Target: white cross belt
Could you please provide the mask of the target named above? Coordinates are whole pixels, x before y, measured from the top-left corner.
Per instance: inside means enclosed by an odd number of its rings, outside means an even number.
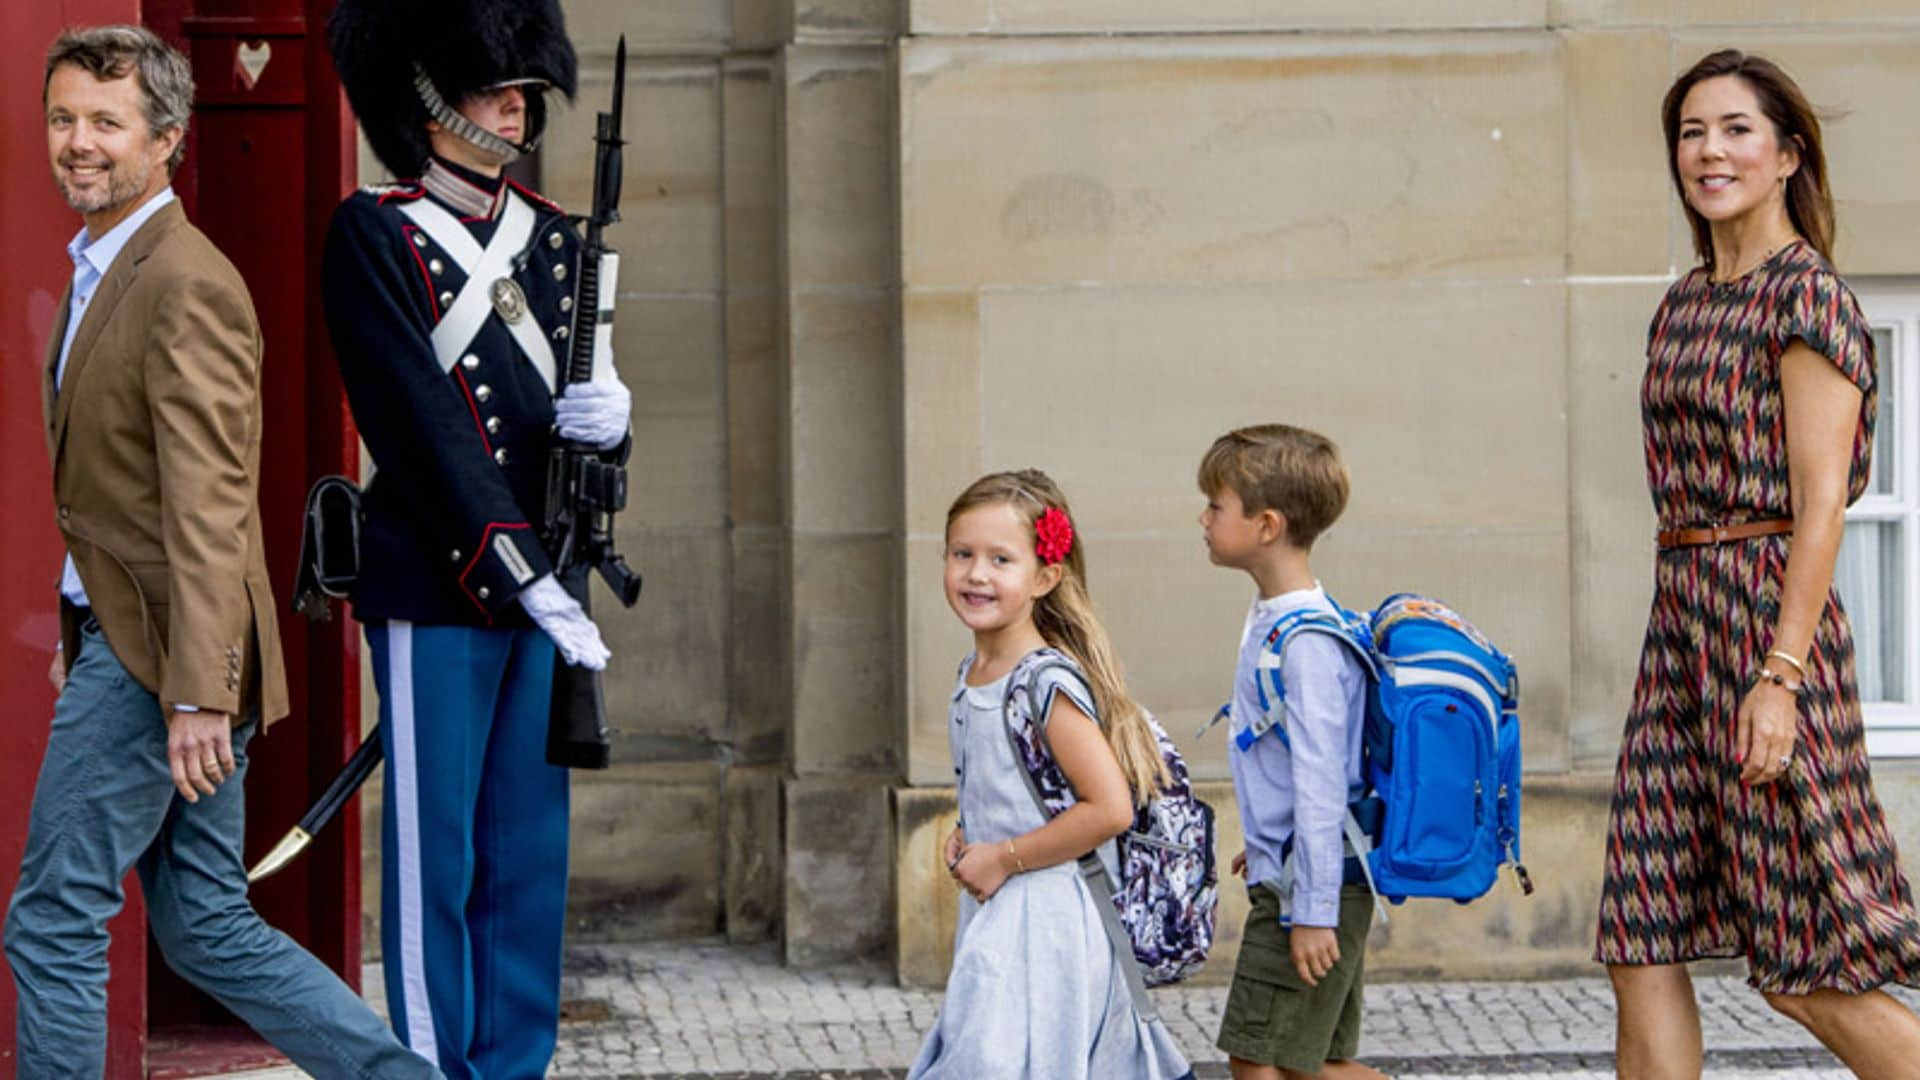
[[[427,199],[411,201],[400,208],[469,276],[431,334],[432,345],[442,372],[450,372],[495,311],[489,291],[497,279],[511,277],[514,256],[524,248],[536,224],[534,212],[525,200],[509,191],[505,211],[491,240],[483,251],[468,229],[443,208]],[[537,321],[530,314],[514,322],[502,321],[526,357],[535,367],[551,393],[557,389],[555,356]]]

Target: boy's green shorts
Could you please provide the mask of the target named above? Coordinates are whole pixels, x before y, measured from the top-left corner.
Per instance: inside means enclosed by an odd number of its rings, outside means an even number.
[[[1241,1060],[1309,1073],[1319,1072],[1327,1061],[1353,1059],[1359,1051],[1365,947],[1373,915],[1372,895],[1362,886],[1343,887],[1337,934],[1341,958],[1317,987],[1308,987],[1293,966],[1288,930],[1279,924],[1279,901],[1271,889],[1258,885],[1250,887],[1251,905],[1217,1044],[1222,1051]]]

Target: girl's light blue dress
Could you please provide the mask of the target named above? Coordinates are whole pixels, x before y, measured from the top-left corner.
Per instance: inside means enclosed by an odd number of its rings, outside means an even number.
[[[1037,1080],[1176,1080],[1190,1075],[1190,1068],[1162,1022],[1142,1020],[1133,1005],[1095,904],[1110,902],[1089,892],[1072,862],[1012,876],[984,905],[965,893],[961,896],[953,966],[939,1017],[909,1073],[910,1080],[974,1080],[1027,1077]],[[976,689],[964,685],[969,658],[955,692],[949,740],[959,775],[959,804],[968,842],[1002,843],[1041,826],[1046,820],[1027,788],[1005,730],[1001,710],[1007,678]],[[1056,684],[1090,717],[1096,713],[1083,688],[1068,677],[1046,673],[1038,700],[1050,700],[1049,685]],[[1116,873],[1116,849],[1110,840],[1099,851],[1111,875]]]

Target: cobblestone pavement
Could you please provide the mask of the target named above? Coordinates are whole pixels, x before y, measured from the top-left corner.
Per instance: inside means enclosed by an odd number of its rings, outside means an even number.
[[[882,1080],[903,1077],[938,1009],[937,993],[901,990],[876,966],[799,971],[779,967],[772,946],[737,947],[706,940],[572,948],[563,985],[564,1015],[551,1080],[618,1080],[684,1077],[706,1080]],[[1400,1079],[1611,1080],[1612,999],[1604,977],[1544,981],[1386,984],[1367,988],[1362,1058]],[[1736,977],[1695,977],[1706,1037],[1708,1080],[1845,1080],[1851,1075],[1795,1024],[1778,1017]],[[1226,993],[1224,986],[1155,990],[1161,1012],[1203,1079],[1228,1077],[1223,1058],[1212,1044]],[[379,967],[368,965],[363,988],[384,1016]],[[287,1067],[223,1080],[296,1080],[305,1074]],[[1920,994],[1897,990],[1910,1007],[1920,1008]]]
[[[564,1080],[667,1076],[857,1080],[902,1076],[939,1009],[939,994],[901,989],[878,967],[850,967],[803,971],[779,967],[772,946],[741,947],[706,941],[572,948],[563,989],[567,1012],[551,1077]],[[1603,977],[1536,982],[1461,982],[1369,986],[1362,1052],[1365,1060],[1398,1077],[1611,1077],[1612,997]],[[1737,978],[1696,978],[1709,1053],[1707,1075],[1716,1079],[1849,1076],[1801,1029],[1774,1013]],[[1155,992],[1163,1015],[1201,1077],[1226,1077],[1225,1061],[1212,1044],[1225,999],[1225,987],[1177,987]],[[1920,1006],[1920,994],[1902,993],[1909,1005]]]
[[[713,940],[571,948],[563,984],[564,1014],[551,1080],[618,1080],[684,1077],[706,1080],[878,1080],[902,1077],[938,1010],[939,994],[899,989],[883,969],[868,966],[799,971],[779,966],[772,945],[739,947]],[[1613,999],[1603,977],[1529,982],[1401,983],[1367,987],[1362,1058],[1400,1080],[1480,1077],[1489,1080],[1612,1080]],[[1696,977],[1711,1080],[1843,1080],[1851,1076],[1803,1030],[1775,1014],[1736,977]],[[1226,995],[1225,987],[1176,987],[1154,992],[1162,1014],[1202,1078],[1228,1077],[1223,1059],[1212,1043]],[[380,968],[369,964],[363,977],[366,996],[385,1015]],[[284,1067],[224,1080],[295,1080],[305,1074]],[[1920,993],[1898,990],[1909,1006],[1920,1008]]]

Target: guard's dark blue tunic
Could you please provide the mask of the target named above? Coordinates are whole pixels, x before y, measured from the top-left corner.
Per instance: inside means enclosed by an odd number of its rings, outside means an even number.
[[[436,356],[431,335],[468,281],[461,263],[404,211],[408,203],[430,199],[462,222],[481,248],[491,240],[509,198],[522,198],[536,211],[536,224],[510,275],[525,297],[525,312],[564,364],[580,244],[559,208],[529,191],[435,160],[426,181],[410,181],[358,191],[337,208],[327,241],[322,272],[325,307],[340,370],[357,425],[378,470],[363,497],[362,571],[352,598],[357,618],[434,624],[529,626],[514,595],[552,568],[536,534],[543,511],[547,458],[554,441],[552,391],[498,313],[491,314],[451,366]]]

